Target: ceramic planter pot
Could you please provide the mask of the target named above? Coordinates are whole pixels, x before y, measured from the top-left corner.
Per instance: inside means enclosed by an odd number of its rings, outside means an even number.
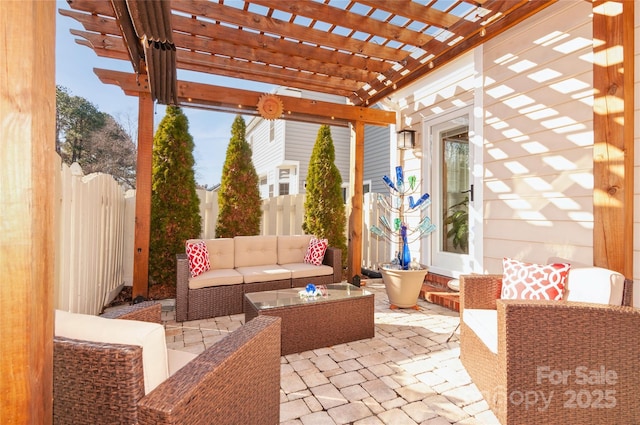
[[[382,275],[388,297],[392,308],[412,308],[417,309],[417,302],[424,279],[428,271],[427,267],[417,270],[401,270],[386,268],[383,266],[380,270]]]

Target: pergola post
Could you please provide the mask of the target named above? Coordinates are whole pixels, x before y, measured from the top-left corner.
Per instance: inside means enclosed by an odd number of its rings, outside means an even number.
[[[634,125],[634,1],[611,1],[599,0],[593,3],[593,21],[594,57],[593,69],[594,97],[593,129],[594,135],[593,162],[594,190],[594,215],[593,248],[595,265],[615,270],[629,278],[633,277],[633,213]]]
[[[139,92],[138,143],[136,181],[136,200],[134,248],[133,283],[132,296],[135,300],[136,296],[148,297],[149,246],[150,242],[151,200],[153,129],[153,111],[154,103],[150,93],[146,92]]]
[[[54,251],[55,154],[55,2],[34,1],[30,2],[0,2],[0,31],[2,35],[3,57],[0,76],[0,203],[2,230],[0,234],[0,267],[4,271],[0,291],[0,341],[0,391],[2,403],[0,410],[0,424],[50,424],[52,420],[53,339]]]
[[[363,191],[364,145],[364,123],[361,121],[356,121],[352,126],[352,136],[350,162],[350,190],[351,198],[350,202],[351,208],[349,219],[348,242],[347,278],[350,283],[355,275],[360,275],[362,262],[362,234],[363,212]]]

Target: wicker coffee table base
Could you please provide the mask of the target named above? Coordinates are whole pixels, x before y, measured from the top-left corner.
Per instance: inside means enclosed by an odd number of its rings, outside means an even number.
[[[246,322],[260,315],[268,315],[282,318],[281,335],[281,354],[286,355],[368,338],[374,337],[374,295],[370,294],[362,297],[319,302],[313,301],[304,304],[272,308],[265,310],[259,310],[249,301],[245,298],[245,318]]]

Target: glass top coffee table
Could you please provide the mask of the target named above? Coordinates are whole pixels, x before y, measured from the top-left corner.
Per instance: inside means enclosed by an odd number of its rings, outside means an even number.
[[[246,293],[244,301],[245,323],[261,314],[281,317],[281,355],[301,352],[367,338],[374,337],[374,295],[365,289],[356,287],[347,283],[326,285],[325,295],[313,297],[301,297],[300,292],[305,288],[292,288],[262,292]]]

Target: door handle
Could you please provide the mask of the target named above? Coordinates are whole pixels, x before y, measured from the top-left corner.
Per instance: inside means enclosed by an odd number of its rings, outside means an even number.
[[[474,186],[472,183],[470,186],[470,189],[463,191],[459,192],[462,193],[469,193],[469,197],[471,202],[475,201],[474,200]]]

